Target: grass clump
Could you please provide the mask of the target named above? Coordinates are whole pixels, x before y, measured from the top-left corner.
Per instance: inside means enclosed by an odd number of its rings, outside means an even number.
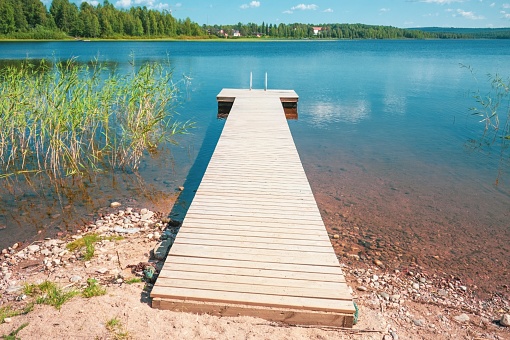
[[[106,289],[98,284],[96,279],[89,278],[87,281],[87,287],[83,290],[82,295],[83,297],[88,298],[105,295],[106,293]]]
[[[82,260],[86,261],[90,260],[94,256],[95,250],[95,243],[105,240],[114,241],[122,240],[124,238],[120,236],[114,236],[104,237],[95,233],[91,233],[93,234],[88,234],[67,244],[66,248],[70,251],[75,251],[79,250],[84,249],[83,256]]]
[[[18,340],[22,338],[17,337],[17,334],[24,328],[28,326],[28,323],[23,323],[23,324],[18,327],[18,328],[7,335],[2,336],[1,338],[5,340]]]
[[[129,339],[130,337],[129,333],[128,332],[123,330],[123,326],[121,322],[118,318],[113,318],[109,320],[108,320],[105,325],[108,331],[113,335],[114,339],[118,340],[125,339]]]
[[[3,323],[6,318],[8,318],[22,314],[20,313],[22,312],[13,309],[9,306],[5,307],[0,308],[0,324]]]
[[[22,309],[21,310],[13,309],[12,306],[8,306],[0,308],[0,324],[4,322],[5,318],[8,318],[16,316],[21,315],[27,314],[33,310],[33,304],[31,303],[26,306]]]
[[[106,324],[107,331],[108,330],[112,332],[116,330],[117,328],[121,326],[121,324],[120,320],[116,318],[111,318],[113,319],[108,320]]]
[[[59,310],[63,304],[71,299],[80,293],[76,290],[64,290],[56,285],[54,282],[46,281],[38,285],[32,284],[25,286],[24,293],[30,296],[36,296],[36,300],[35,300],[37,304],[44,304],[53,306]]]
[[[134,277],[136,278],[132,278],[125,281],[126,284],[132,284],[144,282],[142,280],[142,278]]]
[[[71,251],[75,251],[80,250],[84,248],[85,250],[83,254],[83,260],[87,261],[91,259],[94,255],[95,249],[95,244],[103,239],[97,234],[93,233],[92,234],[88,234],[67,244],[66,248]]]
[[[9,318],[15,316],[20,315],[20,312],[13,309],[12,308],[11,306],[6,306],[8,307],[4,307],[0,308],[0,324],[4,322],[5,318]]]

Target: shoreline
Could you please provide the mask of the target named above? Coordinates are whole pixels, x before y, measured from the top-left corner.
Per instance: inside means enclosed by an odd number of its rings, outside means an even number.
[[[507,40],[509,39],[485,38],[460,38],[456,39],[436,38],[425,38],[421,39],[415,38],[375,39],[363,38],[340,38],[336,39],[332,38],[325,39],[305,38],[296,39],[292,38],[232,38],[227,39],[219,38],[151,38],[138,39],[134,38],[102,38],[80,39],[68,38],[70,39],[16,39],[0,38],[0,43],[9,42],[31,42],[35,43],[40,42],[73,42],[77,43],[98,42],[198,42],[227,42],[231,43],[238,42],[319,42],[334,42],[339,41],[343,42],[352,41],[455,41],[478,40]]]
[[[0,291],[0,309],[10,304],[19,309],[29,301],[30,297],[22,297],[23,284],[51,280],[62,286],[83,287],[87,278],[94,278],[107,289],[108,294],[89,299],[75,298],[63,305],[61,313],[50,306],[36,305],[33,311],[25,315],[10,317],[0,325],[0,335],[8,334],[27,321],[29,325],[18,333],[22,338],[30,339],[33,333],[42,336],[51,334],[53,338],[66,338],[65,334],[79,334],[82,318],[102,316],[104,320],[95,320],[90,335],[105,336],[107,318],[120,312],[115,306],[121,306],[124,314],[121,318],[125,329],[135,340],[147,333],[168,331],[167,326],[177,327],[184,317],[183,331],[193,322],[198,322],[201,328],[200,332],[212,332],[211,327],[218,328],[225,332],[231,328],[242,334],[244,329],[260,331],[265,337],[269,333],[274,340],[288,338],[291,331],[302,332],[309,336],[321,336],[326,339],[348,339],[352,333],[341,329],[325,330],[320,327],[290,327],[252,318],[218,318],[206,315],[200,316],[152,309],[148,298],[151,284],[127,284],[128,280],[140,275],[131,271],[130,266],[142,263],[154,263],[155,268],[160,270],[164,259],[154,257],[154,251],[169,228],[174,231],[166,214],[142,209],[121,206],[116,208],[107,208],[105,212],[79,232],[64,239],[47,239],[35,242],[23,249],[12,249],[1,256]],[[450,275],[430,275],[416,267],[404,272],[383,268],[376,263],[356,261],[347,265],[339,255],[340,262],[354,298],[360,309],[360,319],[352,331],[363,335],[361,339],[395,339],[395,335],[408,339],[435,338],[449,338],[455,333],[459,337],[475,334],[501,340],[510,334],[510,329],[498,324],[503,314],[510,313],[509,301],[503,297],[484,300],[477,298],[470,289]],[[66,250],[66,244],[91,233],[97,233],[104,236],[121,235],[124,239],[117,241],[101,241],[97,247],[97,254],[89,261],[81,261],[79,253]],[[162,317],[168,325],[149,328],[129,321],[138,317],[130,314],[141,310],[151,320]],[[125,224],[126,229],[141,228],[137,233],[119,233],[118,224],[121,219],[126,222],[126,216],[134,216],[137,225]],[[94,309],[94,316],[86,314],[91,303],[100,309]],[[197,334],[184,334],[182,339],[193,339]],[[218,333],[220,338],[226,338],[229,333]],[[329,234],[332,241],[337,239],[334,234]]]

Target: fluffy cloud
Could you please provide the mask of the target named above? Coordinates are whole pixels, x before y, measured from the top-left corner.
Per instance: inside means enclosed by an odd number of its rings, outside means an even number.
[[[128,8],[132,6],[131,0],[120,0],[115,3],[115,6],[120,7]]]
[[[476,15],[474,12],[470,11],[465,11],[461,9],[457,9],[457,15],[458,15],[467,19],[474,20],[480,20],[485,19],[485,17]]]
[[[333,9],[329,8],[323,11],[323,12],[327,13],[331,13],[334,12]]]
[[[421,0],[418,2],[431,3],[444,4],[448,4],[460,2],[461,3],[467,1],[465,0]]]
[[[252,1],[248,4],[244,4],[239,7],[242,9],[255,8],[260,7],[260,4],[262,4],[258,1]]]
[[[391,10],[388,8],[382,8],[378,11],[381,13],[389,12]]]
[[[315,10],[319,7],[317,5],[313,4],[306,5],[304,4],[300,4],[291,8],[292,12],[294,10]]]
[[[86,2],[93,6],[97,6],[99,3],[99,1],[95,0],[83,0],[80,2],[84,3],[82,2]],[[48,0],[47,2],[49,2]]]
[[[115,6],[118,7],[129,8],[133,6],[145,6],[150,9],[154,9],[161,10],[167,9],[169,6],[168,4],[164,4],[159,1],[151,0],[120,0],[116,1]]]

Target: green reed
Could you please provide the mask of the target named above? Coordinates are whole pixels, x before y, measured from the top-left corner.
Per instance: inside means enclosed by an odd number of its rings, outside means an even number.
[[[114,70],[109,70],[97,63],[79,64],[75,59],[53,65],[43,62],[37,65],[27,62],[17,66],[9,66],[0,71],[0,178],[18,175],[44,173],[55,179],[98,171],[122,168],[137,169],[144,154],[154,152],[164,142],[174,142],[175,135],[186,132],[191,124],[175,122],[175,107],[177,85],[172,82],[172,73],[158,63],[147,63],[127,74],[120,74]]]

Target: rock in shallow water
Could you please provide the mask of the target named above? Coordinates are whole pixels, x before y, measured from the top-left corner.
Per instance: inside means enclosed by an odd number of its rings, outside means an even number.
[[[119,202],[112,202],[110,205],[110,207],[115,208],[120,207],[122,204]]]

